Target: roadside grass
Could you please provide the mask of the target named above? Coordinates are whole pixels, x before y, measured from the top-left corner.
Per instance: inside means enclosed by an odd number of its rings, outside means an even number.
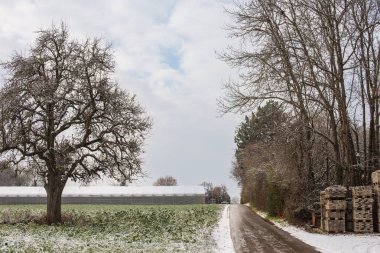
[[[273,223],[287,224],[286,220],[280,217],[270,215],[270,214],[259,210],[255,207],[250,204],[248,205],[247,205],[252,211],[260,216],[264,219],[272,222]]]
[[[269,215],[268,213],[259,210],[255,207],[250,205],[247,205],[250,209],[261,217],[268,222],[269,222],[273,225],[275,225],[278,227],[282,227],[291,225],[292,226],[296,227],[301,228],[305,231],[316,234],[327,234],[329,233],[323,230],[318,227],[317,228],[313,228],[309,226],[305,225],[301,226],[293,225],[283,218]]]
[[[63,224],[52,226],[45,225],[43,221],[46,214],[46,205],[5,205],[0,207],[0,252],[211,252],[215,243],[212,238],[212,231],[217,222],[221,208],[216,205],[132,205],[62,205]]]

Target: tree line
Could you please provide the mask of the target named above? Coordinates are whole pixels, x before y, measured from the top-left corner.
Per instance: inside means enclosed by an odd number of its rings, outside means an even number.
[[[200,185],[204,187],[205,191],[205,203],[208,204],[220,204],[231,203],[231,198],[229,194],[228,195],[228,190],[226,186],[225,185],[215,186],[212,183],[208,182],[202,182]]]
[[[257,194],[256,198],[260,198],[259,190],[252,192],[252,188],[276,192],[273,196],[280,196],[277,200],[280,212],[292,214],[295,209],[306,206],[317,199],[318,191],[331,184],[339,184],[349,186],[370,184],[370,174],[379,168],[379,80],[380,60],[379,33],[380,15],[378,1],[322,0],[311,1],[301,0],[252,0],[237,2],[234,8],[228,11],[234,21],[229,27],[231,36],[240,42],[238,46],[230,48],[220,57],[232,66],[239,69],[239,78],[225,83],[226,95],[220,102],[223,112],[255,113],[246,118],[237,131],[236,137],[237,147],[233,174],[243,186],[243,197],[249,200],[255,199],[252,195]],[[267,187],[259,186],[267,183]]]

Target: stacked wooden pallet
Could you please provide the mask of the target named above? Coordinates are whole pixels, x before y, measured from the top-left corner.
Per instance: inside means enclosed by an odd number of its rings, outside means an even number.
[[[331,186],[321,192],[320,198],[321,208],[321,225],[322,229],[328,232],[335,233],[341,232],[345,232],[345,221],[346,199],[346,195],[347,191],[345,187],[339,186]]]
[[[353,231],[359,233],[369,233],[373,232],[373,192],[371,186],[358,186],[354,187],[351,187],[350,190],[352,194],[352,204],[353,226]]]
[[[379,229],[380,231],[380,170],[378,170],[372,173],[372,181],[374,193],[374,230],[378,232],[380,232]]]

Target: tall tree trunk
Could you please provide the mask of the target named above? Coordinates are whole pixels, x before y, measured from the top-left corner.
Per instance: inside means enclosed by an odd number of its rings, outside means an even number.
[[[62,193],[65,183],[62,183],[60,176],[52,173],[53,174],[48,176],[48,182],[45,186],[45,189],[47,193],[47,223],[50,224],[56,224],[61,223],[62,220],[61,215],[61,201]]]
[[[335,167],[335,171],[336,183],[342,185],[343,183],[344,172],[344,168],[342,165],[341,155],[340,150],[340,146],[338,134],[338,128],[335,117],[333,109],[331,109],[328,111],[330,119],[329,121],[331,130],[332,139],[334,143],[333,147],[335,156],[334,155]]]
[[[365,182],[363,183],[368,184],[370,181],[370,174],[368,166],[367,142],[367,130],[366,115],[367,117],[366,110],[366,96],[364,80],[363,73],[363,67],[361,66],[359,67],[360,79],[360,92],[362,111],[362,126],[363,130],[362,131],[363,149],[364,155],[363,164],[365,176]]]
[[[379,102],[379,88],[377,85],[376,90],[375,109],[375,150],[374,154],[375,156],[374,163],[374,167],[372,172],[378,169],[379,169],[380,164],[379,159],[380,161],[380,142],[379,137],[380,125],[380,121]]]

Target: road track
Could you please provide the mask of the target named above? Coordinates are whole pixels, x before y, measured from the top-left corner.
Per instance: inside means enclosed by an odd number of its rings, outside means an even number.
[[[242,205],[230,205],[230,222],[231,236],[236,253],[315,253],[319,252],[309,245],[292,236],[288,233],[269,223],[253,212],[246,206]]]

